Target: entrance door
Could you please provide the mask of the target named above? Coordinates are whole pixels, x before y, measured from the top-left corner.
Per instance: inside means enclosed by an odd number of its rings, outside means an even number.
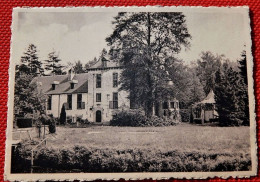
[[[102,118],[100,109],[99,111],[98,109],[96,112],[96,122],[101,122]]]

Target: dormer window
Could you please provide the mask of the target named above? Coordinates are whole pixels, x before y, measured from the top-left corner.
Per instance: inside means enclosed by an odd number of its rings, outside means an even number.
[[[71,85],[71,89],[74,89],[74,83],[69,84]]]
[[[74,89],[75,88],[75,84],[79,83],[78,82],[78,80],[71,80],[70,85],[70,89]]]
[[[54,81],[52,84],[52,90],[55,90],[56,89],[56,85],[60,84],[59,83],[58,81]]]

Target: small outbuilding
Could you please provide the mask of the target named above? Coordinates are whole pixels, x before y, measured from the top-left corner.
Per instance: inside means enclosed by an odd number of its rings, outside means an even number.
[[[214,97],[214,92],[211,90],[205,99],[192,105],[191,112],[191,122],[200,123],[204,124],[206,122],[214,122],[218,121],[218,113],[217,113],[215,104],[216,104]]]

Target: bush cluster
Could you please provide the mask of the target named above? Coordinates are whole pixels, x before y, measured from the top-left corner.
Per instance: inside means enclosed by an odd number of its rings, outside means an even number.
[[[25,128],[32,127],[33,123],[33,119],[31,118],[17,118],[16,120],[16,124],[18,127],[19,128]]]
[[[190,122],[190,117],[191,113],[189,109],[180,109],[179,113],[180,111],[180,114],[182,123],[183,122]]]
[[[165,126],[176,125],[179,121],[172,119],[164,117],[165,118],[160,118],[156,116],[153,116],[149,118],[145,116],[143,112],[140,110],[129,110],[125,111],[121,111],[116,114],[110,122],[110,125],[113,126],[127,126],[136,127],[155,126]]]
[[[76,146],[73,148],[42,148],[36,153],[34,162],[36,166],[40,166],[41,168],[33,172],[180,172],[203,171],[242,171],[250,170],[251,164],[250,155],[241,153],[218,153],[200,152],[196,151],[192,152],[184,152],[176,150],[165,152],[159,150],[143,149],[103,149],[103,150],[92,148],[88,148],[81,146]],[[17,169],[17,165],[12,165],[13,169],[12,171],[20,172],[29,171],[28,167],[30,162],[30,150],[23,148],[18,148],[16,151],[17,156],[13,156],[15,162],[28,165],[23,165],[21,169]]]

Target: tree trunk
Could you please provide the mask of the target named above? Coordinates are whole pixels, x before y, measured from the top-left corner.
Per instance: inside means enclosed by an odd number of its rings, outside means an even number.
[[[163,117],[163,113],[162,102],[160,100],[158,103],[158,117]]]
[[[148,94],[147,92],[147,96],[146,109],[145,107],[146,112],[146,116],[150,118],[152,115],[153,117],[153,109],[154,101],[153,103],[154,95],[153,86],[153,82],[150,70],[150,68],[152,65],[151,57],[152,59],[151,52],[150,42],[151,32],[151,28],[150,15],[151,14],[147,13],[147,43],[148,47],[147,60],[148,64],[147,77],[147,82],[149,89]]]
[[[150,118],[152,117],[154,113],[153,114],[153,110],[154,106],[153,108],[153,103],[151,99],[148,99],[147,103],[146,101],[146,109],[145,113],[146,111],[146,115],[149,119]]]

